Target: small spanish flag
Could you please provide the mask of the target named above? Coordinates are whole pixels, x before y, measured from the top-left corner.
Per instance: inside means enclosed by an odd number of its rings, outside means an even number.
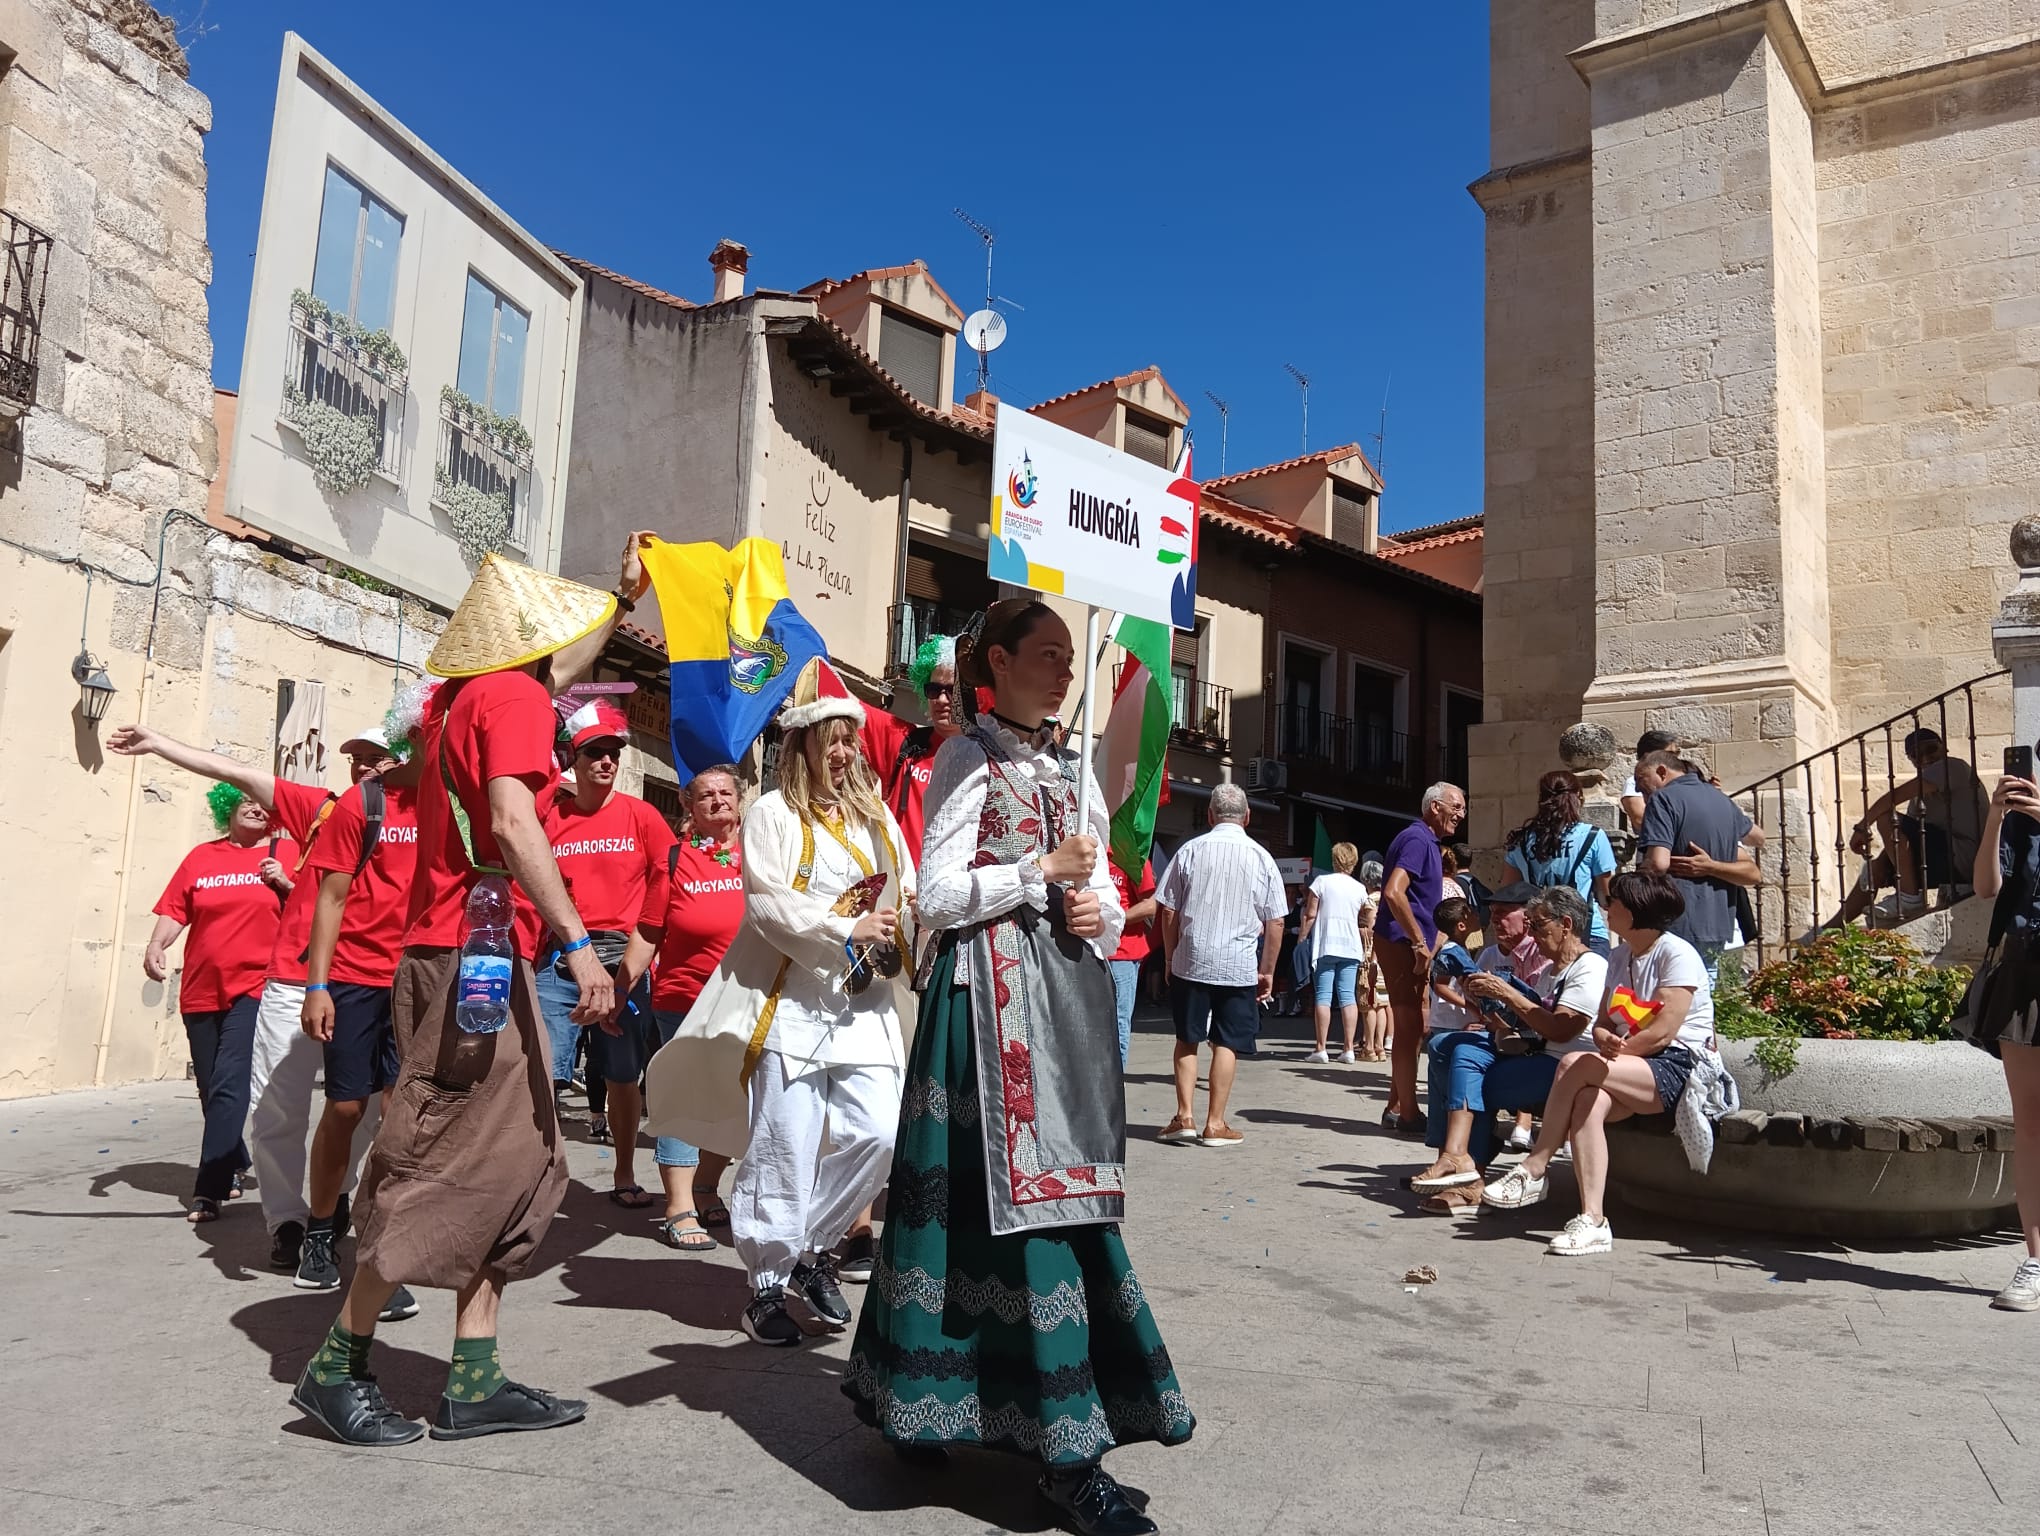
[[[1626,985],[1615,987],[1606,1010],[1611,1022],[1622,1027],[1631,1035],[1640,1032],[1663,1006],[1661,1001],[1641,999]]]

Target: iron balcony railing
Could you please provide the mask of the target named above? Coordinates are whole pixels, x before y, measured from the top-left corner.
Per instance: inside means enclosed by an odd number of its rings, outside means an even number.
[[[12,213],[6,213],[5,271],[0,273],[0,418],[13,418],[25,413],[35,399],[38,378],[41,323],[53,238]]]
[[[2002,671],[1982,674],[1731,793],[1764,836],[1759,861],[1764,879],[1750,892],[1759,934],[1747,936],[1760,964],[1785,952],[1811,931],[1840,917],[1855,891],[1864,922],[1887,926],[1922,909],[1910,901],[1901,905],[1890,885],[1873,878],[1880,856],[1913,867],[1919,876],[1919,894],[1930,907],[1961,899],[1972,892],[1970,865],[1988,805],[1977,762],[1979,736],[1995,734],[1979,728],[1977,691],[2008,676]],[[1904,749],[1909,736],[1925,728],[1939,735],[1951,764],[1927,770],[1936,803],[1919,819],[1936,831],[1918,833],[1920,847],[1900,849],[1886,845],[1885,832],[1910,843],[1912,835],[1898,819],[1921,809],[1917,804],[1896,804],[1886,817],[1872,818],[1872,809],[1892,791],[1921,774]],[[1919,854],[1935,855],[1936,867],[1918,867]]]
[[[1363,721],[1292,705],[1283,705],[1277,710],[1277,755],[1300,764],[1319,763],[1369,784],[1391,788],[1409,787],[1413,773],[1409,736],[1373,721]]]
[[[1223,753],[1229,750],[1232,689],[1180,674],[1172,674],[1167,682],[1170,711],[1172,743],[1195,750]],[[1115,695],[1123,677],[1126,662],[1114,663],[1112,670],[1112,682]]]
[[[443,498],[450,487],[467,486],[487,496],[501,498],[507,515],[504,538],[521,549],[525,545],[533,456],[529,441],[509,438],[462,402],[442,396],[435,473],[435,493]]]
[[[949,606],[934,600],[910,597],[888,609],[889,640],[887,675],[896,679],[905,675],[921,644],[932,635],[958,635],[970,626],[977,610]]]
[[[313,406],[324,406],[369,423],[378,439],[376,471],[399,480],[407,375],[386,369],[364,355],[350,338],[333,331],[323,320],[293,303],[287,340],[283,417],[296,424]]]

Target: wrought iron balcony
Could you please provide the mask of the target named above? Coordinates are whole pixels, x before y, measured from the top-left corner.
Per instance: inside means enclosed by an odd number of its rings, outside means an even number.
[[[516,422],[490,414],[456,392],[442,392],[437,459],[435,465],[435,496],[443,502],[463,488],[500,501],[507,515],[506,540],[522,548],[527,535],[528,507],[534,458],[529,437]]]
[[[890,641],[888,651],[887,674],[890,678],[903,677],[922,643],[932,635],[956,635],[967,629],[975,616],[975,610],[951,607],[934,600],[911,597],[889,609],[888,622]]]
[[[283,419],[300,429],[317,410],[328,409],[366,423],[376,441],[375,471],[394,479],[399,478],[403,422],[406,408],[406,371],[386,366],[362,349],[357,339],[337,330],[325,319],[294,302],[287,341]]]
[[[1408,736],[1375,723],[1284,704],[1277,711],[1277,754],[1294,763],[1321,765],[1365,783],[1385,787],[1409,787],[1412,782],[1412,761]]]
[[[1173,675],[1170,680],[1172,719],[1172,740],[1178,745],[1215,753],[1225,753],[1229,744],[1231,688],[1189,677]]]
[[[35,398],[38,377],[40,333],[49,262],[53,248],[53,237],[7,212],[5,268],[0,275],[0,420],[11,420],[25,413]]]

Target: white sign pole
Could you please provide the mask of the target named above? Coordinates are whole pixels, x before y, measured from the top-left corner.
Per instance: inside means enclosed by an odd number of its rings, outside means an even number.
[[[1100,646],[1100,609],[1095,604],[1088,605],[1083,662],[1087,668],[1078,753],[1079,791],[1079,815],[1076,833],[1089,836],[1088,818],[1092,779],[1091,762],[1094,734],[1097,659]]]

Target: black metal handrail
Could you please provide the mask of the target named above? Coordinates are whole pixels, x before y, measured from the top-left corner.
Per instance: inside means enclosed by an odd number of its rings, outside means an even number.
[[[378,435],[377,471],[398,479],[407,393],[403,378],[389,379],[362,357],[354,342],[334,334],[324,323],[293,304],[286,349],[284,418],[293,421],[306,404],[320,404],[370,423]]]
[[[6,214],[4,269],[0,269],[0,399],[24,412],[34,401],[38,379],[41,320],[54,238],[10,212]]]
[[[889,637],[887,675],[892,678],[904,677],[922,642],[932,635],[957,635],[967,629],[976,615],[976,610],[949,606],[934,600],[908,597],[904,602],[890,606],[888,612]]]
[[[450,485],[466,485],[486,495],[504,497],[509,510],[505,538],[520,548],[524,545],[529,483],[533,461],[530,449],[505,441],[467,409],[442,398],[435,483],[441,474]]]
[[[1277,755],[1300,763],[1322,763],[1368,783],[1386,787],[1408,787],[1412,781],[1413,765],[1408,734],[1391,730],[1377,721],[1363,721],[1293,705],[1282,705],[1277,710]]]
[[[1171,721],[1172,737],[1181,745],[1222,751],[1229,745],[1231,689],[1189,676],[1172,675],[1170,682]]]
[[[1859,821],[1868,820],[1872,804],[1916,774],[1902,747],[1909,733],[1922,728],[1936,730],[1950,755],[1975,769],[1977,752],[1976,689],[2009,675],[1997,670],[1970,679],[1731,793],[1764,835],[1763,880],[1751,893],[1759,934],[1747,935],[1760,964],[1793,945],[1800,933],[1832,918],[1849,900],[1852,878],[1850,839]],[[1950,828],[1956,836],[1980,831],[1981,807],[1950,806]],[[1954,869],[1944,886],[1968,888],[1969,870]],[[1847,818],[1852,763],[1857,821]],[[1831,839],[1824,837],[1818,822],[1832,813]],[[1823,870],[1823,842],[1832,848],[1832,868]],[[1926,887],[1921,894],[1932,899],[1940,887]],[[1951,707],[1957,723],[1951,735]]]

